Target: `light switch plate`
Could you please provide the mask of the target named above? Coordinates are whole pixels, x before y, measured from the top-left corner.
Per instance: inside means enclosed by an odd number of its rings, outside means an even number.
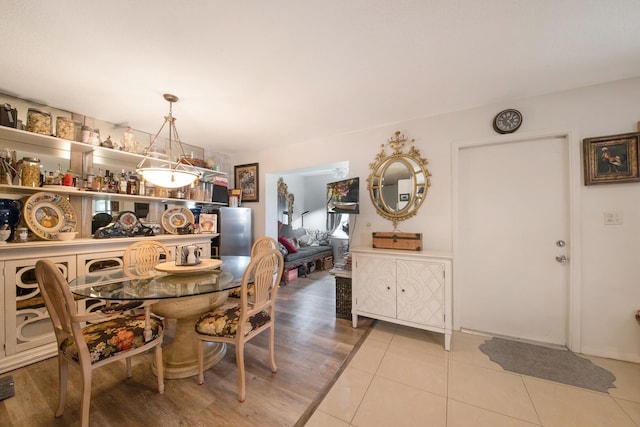
[[[605,211],[604,214],[604,224],[607,225],[622,225],[623,221],[622,220],[622,212],[620,211]]]

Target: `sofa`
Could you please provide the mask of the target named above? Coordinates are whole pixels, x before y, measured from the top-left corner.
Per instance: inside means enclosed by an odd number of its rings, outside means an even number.
[[[333,256],[333,250],[328,232],[324,231],[302,228],[293,229],[290,225],[281,224],[279,228],[279,237],[278,235],[279,248],[284,258],[285,262],[283,279],[286,284],[290,270],[302,268],[302,273],[305,277],[310,271],[310,266],[319,264],[320,268],[324,268],[324,259]]]

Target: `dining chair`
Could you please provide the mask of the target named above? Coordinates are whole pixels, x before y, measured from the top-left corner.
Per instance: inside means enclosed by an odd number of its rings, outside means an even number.
[[[156,265],[162,261],[162,255],[168,261],[170,257],[169,249],[163,244],[154,240],[147,240],[134,243],[127,247],[123,256],[123,261],[125,269],[133,274],[143,276],[153,270]]]
[[[58,350],[59,402],[54,416],[59,417],[63,414],[66,400],[68,367],[70,361],[80,366],[82,376],[81,393],[81,426],[89,426],[90,400],[91,396],[92,370],[113,362],[125,359],[128,379],[132,376],[131,363],[131,356],[143,353],[154,348],[157,371],[158,390],[161,395],[164,391],[164,381],[162,363],[162,345],[164,331],[162,319],[150,314],[148,307],[143,314],[137,315],[122,314],[115,305],[107,308],[113,315],[108,315],[102,312],[78,313],[75,301],[70,291],[69,285],[59,269],[50,259],[41,259],[36,264],[35,272],[37,282],[54,329]]]
[[[260,253],[266,251],[273,249],[278,250],[278,242],[274,239],[270,237],[264,237],[257,239],[253,244],[251,250],[251,257],[254,257]],[[232,290],[228,294],[229,298],[240,298],[240,287]],[[252,297],[253,295],[253,285],[251,282],[248,287],[249,291],[249,296]]]
[[[274,239],[270,237],[265,236],[258,239],[253,243],[251,250],[251,256],[253,257],[257,255],[260,251],[272,249],[278,250],[278,242]]]
[[[203,370],[204,360],[203,353],[205,341],[223,343],[234,344],[238,374],[239,390],[239,401],[244,402],[246,395],[244,353],[245,344],[263,331],[269,330],[269,349],[271,369],[273,373],[277,372],[277,367],[275,359],[275,302],[284,263],[283,257],[279,250],[272,249],[263,251],[252,258],[242,277],[241,288],[241,296],[239,302],[228,302],[214,311],[203,314],[196,323],[195,328],[197,340],[198,356],[198,384],[204,384],[204,374]],[[253,284],[254,290],[253,296],[249,297],[248,286],[250,280]]]

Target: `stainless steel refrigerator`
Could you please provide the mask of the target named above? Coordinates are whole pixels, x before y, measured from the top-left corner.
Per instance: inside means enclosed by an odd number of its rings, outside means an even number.
[[[233,255],[240,256],[250,256],[253,239],[252,214],[251,208],[236,207],[221,207],[214,210],[217,215],[218,226],[217,230],[220,236],[213,239],[213,246],[217,248],[218,256],[229,256]],[[215,250],[211,253],[215,255]]]

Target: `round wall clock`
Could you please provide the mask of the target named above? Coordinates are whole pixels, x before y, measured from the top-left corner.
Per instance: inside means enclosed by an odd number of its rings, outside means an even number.
[[[505,134],[515,132],[521,125],[523,120],[522,115],[518,110],[512,109],[507,109],[498,113],[495,117],[493,121],[493,127],[496,132],[501,134]]]

